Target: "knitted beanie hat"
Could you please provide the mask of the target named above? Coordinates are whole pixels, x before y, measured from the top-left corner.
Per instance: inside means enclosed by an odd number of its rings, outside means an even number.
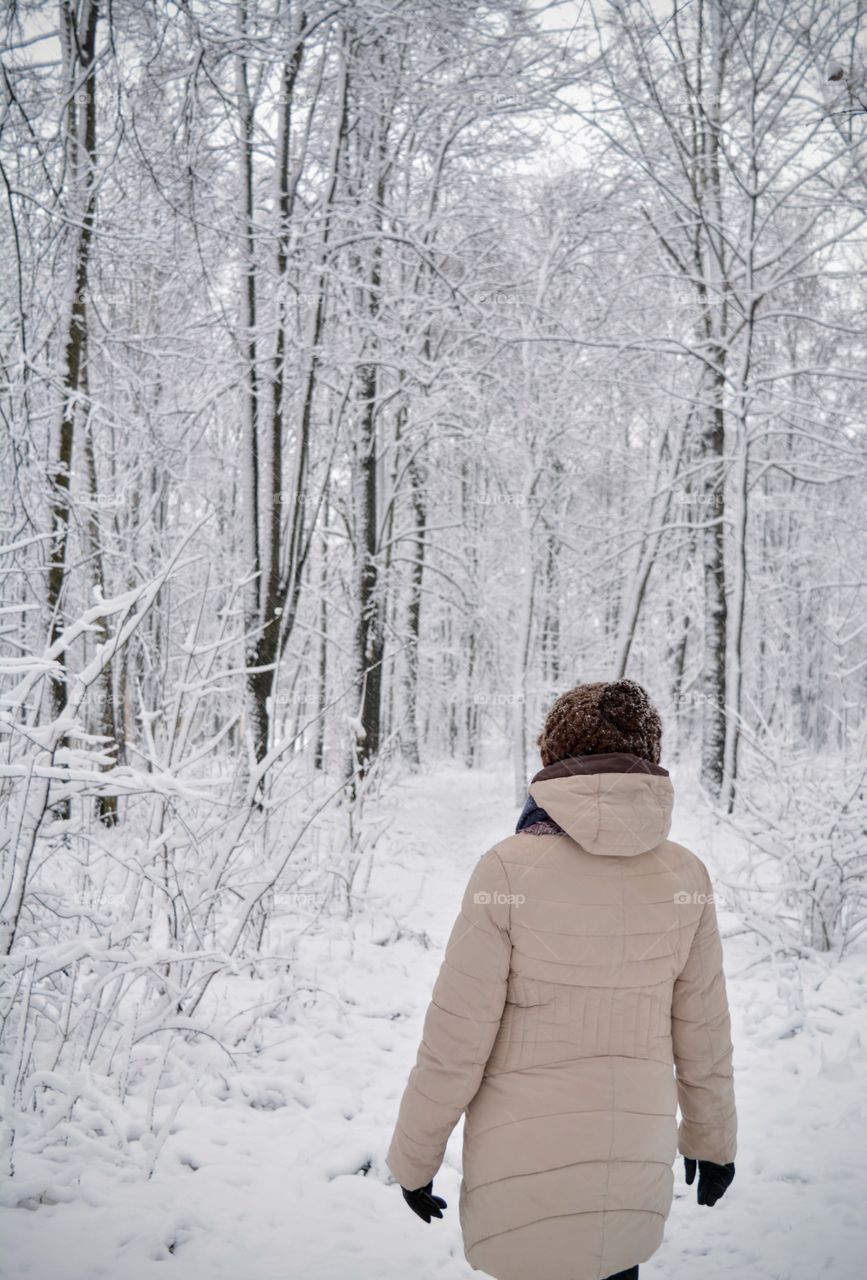
[[[659,714],[643,688],[631,680],[624,679],[614,682],[598,682],[579,685],[560,696],[549,711],[542,732],[537,739],[544,767],[570,757],[615,752],[629,752],[657,765],[660,759],[662,726]]]

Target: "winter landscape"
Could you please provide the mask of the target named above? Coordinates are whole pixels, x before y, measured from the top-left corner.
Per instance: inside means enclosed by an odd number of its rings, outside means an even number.
[[[678,1161],[664,1247],[641,1266],[641,1280],[808,1280],[864,1274],[867,1251],[867,442],[863,409],[867,384],[867,33],[857,0],[163,0],[27,0],[4,7],[0,122],[0,936],[0,1277],[18,1279],[470,1280],[458,1218],[462,1129],[455,1128],[434,1187],[449,1209],[428,1226],[410,1213],[384,1160],[447,940],[476,861],[513,832],[539,761],[537,735],[557,695],[585,681],[640,681],[663,717],[662,758],[676,791],[671,838],[697,853],[713,878],[731,1013],[738,1120],[737,1180],[713,1210],[697,1205]]]

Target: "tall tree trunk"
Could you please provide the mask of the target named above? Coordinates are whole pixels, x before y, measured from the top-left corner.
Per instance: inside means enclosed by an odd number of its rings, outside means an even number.
[[[384,645],[378,564],[377,526],[378,516],[377,489],[378,454],[377,449],[377,367],[371,363],[363,366],[359,373],[360,437],[357,451],[356,472],[359,505],[358,576],[358,592],[359,606],[356,629],[356,659],[358,666],[357,680],[359,699],[359,729],[357,741],[357,766],[362,777],[379,751],[381,731],[382,664]],[[371,320],[375,319],[378,304],[377,292],[380,282],[379,267],[375,264],[371,272],[367,306]]]
[[[726,727],[726,667],[727,611],[724,548],[724,465],[725,430],[722,402],[722,379],[714,375],[716,401],[708,414],[702,437],[704,466],[701,513],[701,538],[703,574],[704,618],[702,679],[702,715],[701,782],[714,797],[720,795],[723,780]]]
[[[270,749],[273,720],[273,702],[281,644],[285,592],[281,579],[281,557],[285,506],[283,488],[283,446],[286,402],[285,367],[288,322],[287,305],[290,234],[293,198],[291,167],[292,107],[296,82],[305,50],[299,29],[289,37],[293,49],[283,65],[279,106],[280,110],[275,168],[275,193],[278,222],[276,244],[274,353],[272,359],[270,419],[269,429],[263,433],[261,452],[256,452],[260,578],[258,582],[258,630],[248,683],[255,710],[255,726],[254,753],[260,763]],[[297,466],[301,477],[306,476],[307,420],[304,416]],[[292,520],[304,519],[297,505],[302,495],[296,492]]]
[[[723,786],[727,715],[727,609],[725,555],[725,391],[728,350],[725,339],[727,320],[725,269],[725,246],[720,167],[720,113],[724,60],[719,0],[708,0],[710,69],[707,97],[702,102],[703,82],[697,84],[702,106],[702,146],[699,176],[702,205],[705,259],[701,285],[707,356],[710,367],[710,402],[702,434],[703,479],[702,530],[704,608],[703,707],[701,762],[701,784],[718,799]]]
[[[84,447],[90,499],[90,508],[86,522],[90,550],[92,577],[95,592],[105,597],[105,581],[99,515],[99,492],[93,436],[93,424],[90,415],[84,428]],[[117,733],[113,691],[113,663],[108,661],[103,669],[96,687],[98,700],[98,725],[100,734],[108,740],[106,746],[112,750],[116,747]],[[99,819],[107,828],[116,825],[118,818],[118,798],[116,794],[102,794],[97,797],[96,808]],[[98,624],[103,640],[107,635],[107,619],[99,619]]]
[[[328,682],[328,603],[327,598],[329,579],[328,537],[329,517],[329,505],[327,489],[323,504],[323,530],[321,538],[319,594],[319,652],[317,676],[317,693],[314,756],[314,768],[321,772],[325,766],[325,732]]]
[[[321,236],[314,293],[316,298],[310,327],[306,368],[302,384],[300,422],[295,452],[292,485],[286,496],[290,511],[284,566],[278,588],[275,613],[279,612],[279,652],[284,651],[297,621],[304,567],[313,541],[315,520],[307,528],[306,514],[308,507],[309,459],[326,311],[328,270],[333,217],[340,173],[347,135],[349,81],[344,43],[341,49],[339,100],[329,160],[328,183],[321,201]],[[319,503],[327,505],[328,485],[326,480]]]
[[[366,333],[362,340],[367,350],[357,373],[357,403],[359,407],[359,437],[355,455],[355,477],[358,529],[357,555],[358,609],[355,640],[358,711],[355,758],[359,778],[364,776],[379,753],[382,736],[382,716],[383,664],[385,644],[383,587],[379,565],[378,525],[379,515],[378,478],[379,469],[378,428],[379,373],[375,355],[376,331],[381,305],[383,247],[381,237],[386,188],[386,148],[388,124],[377,104],[364,106],[370,135],[367,149],[360,152],[359,166],[367,162],[372,171],[357,174],[360,193],[369,184],[370,200],[368,236],[359,254],[359,262],[369,256],[360,293]]]
[[[639,550],[637,564],[621,620],[621,638],[616,666],[616,679],[625,677],[630,656],[638,629],[638,625],[650,575],[655,564],[663,536],[662,528],[658,527],[643,538]],[[694,410],[690,409],[680,430],[672,462],[672,486],[680,472]],[[647,519],[650,525],[664,526],[668,523],[673,499],[673,488],[669,487],[658,515],[656,502],[651,501]],[[661,483],[663,462],[669,450],[667,432],[661,441],[655,461],[654,473],[648,489],[652,493],[657,492]]]
[[[477,662],[477,645],[475,619],[471,618],[467,636],[466,649],[466,686],[468,694],[466,701],[466,738],[464,759],[467,768],[473,768],[477,765],[479,728],[479,705],[474,696],[474,686]]]
[[[62,372],[63,401],[50,472],[53,493],[52,514],[53,536],[46,587],[50,643],[55,644],[63,632],[63,594],[66,583],[66,563],[71,503],[70,491],[75,437],[75,427],[84,370],[87,329],[86,293],[96,205],[96,149],[95,48],[99,9],[98,0],[85,0],[78,17],[70,0],[62,0],[59,17],[68,96],[67,115],[67,154],[71,191],[68,209],[71,243],[70,296]],[[66,676],[58,675],[50,683],[50,702],[52,718],[60,717],[66,702]],[[65,669],[66,661],[62,654],[60,662]]]
[[[266,755],[269,729],[268,700],[271,684],[270,673],[262,672],[260,657],[262,617],[262,600],[265,594],[260,531],[260,496],[259,381],[257,367],[257,296],[256,243],[254,219],[254,144],[255,110],[250,93],[247,59],[248,0],[241,0],[238,7],[239,43],[235,67],[239,122],[239,167],[241,183],[242,236],[239,344],[243,361],[243,388],[242,513],[248,576],[245,617],[249,728],[254,758],[258,761]]]
[[[413,458],[409,465],[412,507],[415,531],[407,611],[407,632],[405,697],[406,701],[404,750],[411,767],[416,770],[420,765],[419,739],[417,717],[422,588],[424,572],[426,521],[427,515],[422,474],[417,459]]]
[[[526,697],[533,615],[534,591],[534,567],[528,503],[524,501],[519,507],[520,525],[520,540],[519,579],[515,587],[519,594],[513,663],[510,715],[512,732],[512,752],[514,799],[516,804],[523,804],[526,797],[527,779],[526,775],[527,715]]]
[[[747,540],[749,520],[749,389],[755,318],[757,304],[752,297],[752,248],[756,215],[755,199],[751,204],[751,219],[746,260],[747,267],[745,285],[749,299],[749,308],[743,342],[743,357],[739,374],[736,419],[736,460],[734,492],[735,504],[734,541],[735,545],[729,680],[727,726],[721,799],[730,813],[734,808],[738,767],[738,752],[741,729],[743,670],[743,652],[747,583]]]

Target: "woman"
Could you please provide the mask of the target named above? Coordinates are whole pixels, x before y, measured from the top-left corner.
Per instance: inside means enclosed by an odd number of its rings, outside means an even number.
[[[581,685],[557,699],[538,739],[543,767],[534,777],[516,831],[482,856],[470,878],[428,1009],[418,1055],[401,1102],[386,1161],[411,1208],[427,1222],[447,1205],[431,1188],[451,1131],[466,1112],[459,1210],[466,1257],[473,1268],[503,1280],[636,1280],[639,1265],[659,1248],[672,1198],[673,1164],[679,1148],[690,1184],[699,1168],[698,1203],[714,1204],[734,1177],[736,1126],[729,1015],[711,882],[704,864],[686,848],[667,839],[674,795],[668,773],[660,765],[660,717],[640,685],[622,681]]]

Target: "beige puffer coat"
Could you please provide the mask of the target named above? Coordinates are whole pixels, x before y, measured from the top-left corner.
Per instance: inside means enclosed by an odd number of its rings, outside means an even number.
[[[671,1203],[675,1153],[725,1163],[734,1160],[736,1129],[729,1013],[711,882],[704,864],[686,848],[667,839],[674,795],[667,771],[631,754],[613,753],[558,762],[537,774],[529,786],[532,797],[568,834],[517,834],[502,840],[479,860],[467,886],[425,1018],[422,1042],[401,1103],[386,1162],[398,1183],[412,1190],[427,1184],[439,1169],[451,1129],[466,1112],[459,1213],[469,1265],[501,1280],[599,1280],[650,1258],[660,1244]]]

